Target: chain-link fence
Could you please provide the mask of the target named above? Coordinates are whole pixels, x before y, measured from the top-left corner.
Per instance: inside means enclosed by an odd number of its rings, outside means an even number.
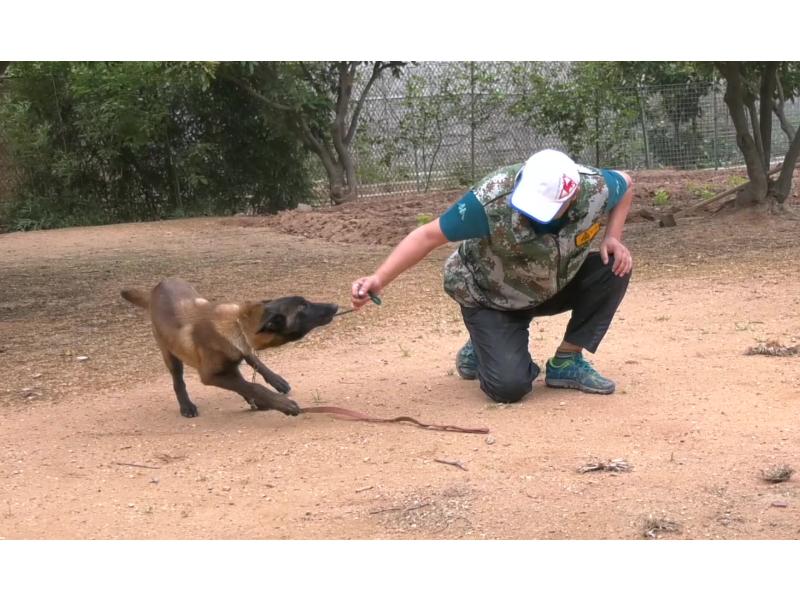
[[[520,162],[540,148],[563,149],[584,164],[613,168],[640,169],[700,169],[742,165],[742,156],[736,144],[736,134],[724,99],[724,86],[717,81],[696,79],[681,84],[619,88],[579,83],[581,63],[549,62],[424,62],[407,66],[398,78],[386,74],[376,82],[364,104],[354,145],[359,196],[467,187],[498,166]],[[773,115],[771,157],[779,160],[788,149],[788,138],[777,118]],[[328,183],[318,157],[309,156],[308,167],[316,181],[319,199],[327,199]],[[0,198],[7,196],[12,166],[4,155],[0,138]],[[784,106],[786,121],[796,128],[800,122],[800,103],[794,102]]]
[[[383,78],[372,91],[364,107],[355,146],[360,196],[368,196],[399,192],[417,192],[467,186],[498,166],[520,162],[536,150],[548,147],[566,150],[582,163],[613,168],[642,169],[698,169],[742,165],[742,156],[736,144],[736,133],[724,101],[724,87],[717,81],[694,81],[685,84],[609,89],[601,96],[583,95],[571,106],[558,107],[558,96],[548,95],[557,84],[563,86],[563,99],[570,99],[570,63],[419,63],[407,69],[400,78]],[[777,118],[773,116],[771,156],[775,159],[782,157],[790,144]],[[537,72],[546,87],[536,97],[528,85],[530,72]],[[785,110],[788,123],[800,121],[800,104],[787,102]],[[557,104],[546,111],[534,106],[538,98]],[[575,133],[576,124],[571,120],[582,117],[582,128]]]

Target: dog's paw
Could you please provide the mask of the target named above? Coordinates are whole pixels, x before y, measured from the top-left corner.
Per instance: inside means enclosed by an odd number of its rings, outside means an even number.
[[[296,416],[300,414],[300,408],[297,403],[290,399],[286,399],[278,406],[278,410],[289,416]]]
[[[291,391],[291,387],[289,383],[284,379],[278,375],[274,375],[268,382],[275,390],[283,394],[287,394]]]
[[[181,405],[180,410],[181,415],[187,418],[197,417],[199,414],[197,407],[193,404],[187,405]]]

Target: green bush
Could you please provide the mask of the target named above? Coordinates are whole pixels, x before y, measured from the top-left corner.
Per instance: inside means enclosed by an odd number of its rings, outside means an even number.
[[[670,199],[670,195],[668,191],[663,189],[658,189],[654,195],[654,204],[657,206],[665,206],[669,203]]]
[[[240,211],[269,212],[294,206],[308,195],[311,186],[304,167],[306,152],[281,124],[281,120],[230,84],[209,78],[200,63],[121,62],[111,63],[28,62],[11,64],[0,102],[0,130],[18,177],[1,219],[13,230],[144,220],[197,215],[228,214]]]

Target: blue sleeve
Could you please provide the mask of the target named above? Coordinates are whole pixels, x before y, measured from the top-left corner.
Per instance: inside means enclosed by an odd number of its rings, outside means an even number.
[[[611,212],[625,194],[628,188],[626,179],[617,171],[601,169],[600,171],[604,179],[608,189],[608,195],[607,212]]]
[[[454,242],[474,238],[488,237],[489,233],[489,224],[484,208],[473,192],[470,191],[454,204],[444,213],[440,216],[439,221],[442,232],[449,241]]]

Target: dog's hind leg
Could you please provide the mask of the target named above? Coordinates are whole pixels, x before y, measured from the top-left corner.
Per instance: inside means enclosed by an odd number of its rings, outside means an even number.
[[[280,394],[271,391],[261,385],[248,382],[241,375],[237,366],[233,365],[219,372],[210,374],[201,371],[201,380],[204,384],[218,387],[236,392],[244,398],[251,406],[255,406],[259,410],[268,410],[273,409],[292,416],[298,415],[300,411],[299,406],[292,400]]]
[[[285,394],[291,390],[291,387],[287,381],[271,370],[253,354],[251,355],[245,355],[244,359],[247,363],[249,365],[259,373],[265,381],[279,392]]]
[[[198,410],[196,406],[190,399],[188,395],[183,377],[183,363],[176,357],[167,351],[163,350],[162,353],[166,364],[172,376],[173,382],[173,386],[180,408],[181,415],[185,417],[190,418],[198,416]]]

